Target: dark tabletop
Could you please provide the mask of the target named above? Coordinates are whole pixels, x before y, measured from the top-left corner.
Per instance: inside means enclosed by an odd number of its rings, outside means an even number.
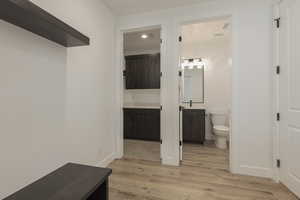
[[[103,183],[107,180],[108,176],[112,173],[111,169],[100,168],[70,163],[69,163],[39,180],[24,188],[12,195],[3,200],[82,200],[86,199]]]

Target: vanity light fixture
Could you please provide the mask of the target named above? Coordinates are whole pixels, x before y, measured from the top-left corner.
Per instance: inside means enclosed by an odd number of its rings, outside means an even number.
[[[196,58],[194,59],[184,59],[182,63],[182,69],[186,69],[184,68],[191,69],[200,69],[204,68],[206,64],[205,63],[202,59],[203,58]]]

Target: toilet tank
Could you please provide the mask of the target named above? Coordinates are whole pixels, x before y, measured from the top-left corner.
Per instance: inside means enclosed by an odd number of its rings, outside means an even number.
[[[211,122],[214,126],[219,125],[228,125],[228,114],[224,112],[211,112],[210,115]]]

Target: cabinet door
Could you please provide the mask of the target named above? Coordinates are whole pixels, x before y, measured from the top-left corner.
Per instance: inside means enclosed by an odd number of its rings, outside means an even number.
[[[137,129],[137,139],[149,141],[160,141],[160,110],[148,109],[145,109],[137,111],[136,117]]]
[[[160,87],[160,54],[156,54],[150,55],[151,54],[147,55],[142,55],[126,56],[126,89],[159,89]]]
[[[136,136],[135,117],[134,110],[126,109],[124,109],[124,121],[123,125],[124,133],[124,138],[127,139],[134,139]]]
[[[124,109],[124,138],[127,139],[133,139],[149,141],[160,141],[160,110],[158,109]]]
[[[154,54],[148,56],[148,67],[144,70],[146,70],[146,76],[147,76],[146,80],[148,80],[146,84],[147,89],[148,88],[159,89],[160,87],[160,82],[161,74],[160,76],[161,71],[160,66],[160,54]]]
[[[190,109],[186,109],[184,110],[183,111],[183,140],[184,142],[197,143],[203,143],[205,139],[205,111],[203,110],[196,110]]]
[[[146,76],[144,68],[145,64],[145,58],[142,56],[127,56],[126,59],[126,89],[142,89],[146,87],[146,85],[144,84]]]

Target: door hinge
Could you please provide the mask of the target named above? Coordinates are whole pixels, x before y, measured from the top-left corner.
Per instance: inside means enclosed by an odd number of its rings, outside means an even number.
[[[282,160],[278,159],[277,158],[276,163],[277,168],[280,168],[281,166],[281,161]]]
[[[277,66],[276,69],[276,74],[280,74],[280,66]]]
[[[280,28],[280,24],[281,18],[280,17],[275,19],[274,20],[276,24],[276,27],[279,28]]]
[[[191,99],[189,102],[190,107],[194,106],[193,105],[193,101]]]
[[[182,141],[179,141],[179,146],[182,146]]]
[[[182,36],[178,36],[180,37],[178,38],[179,42],[182,42]]]
[[[161,45],[163,42],[163,40],[161,38],[160,41]]]
[[[278,121],[280,121],[281,118],[280,113],[278,113],[276,114],[277,120]]]
[[[160,141],[161,145],[162,143],[162,138]]]
[[[161,112],[163,108],[161,105],[160,108]]]
[[[179,77],[183,76],[182,75],[182,71],[179,71]]]
[[[123,70],[123,75],[125,78],[126,74],[126,70]]]
[[[163,73],[161,71],[160,73],[160,77],[162,77]]]
[[[179,106],[179,111],[181,112],[183,110],[183,106]]]

